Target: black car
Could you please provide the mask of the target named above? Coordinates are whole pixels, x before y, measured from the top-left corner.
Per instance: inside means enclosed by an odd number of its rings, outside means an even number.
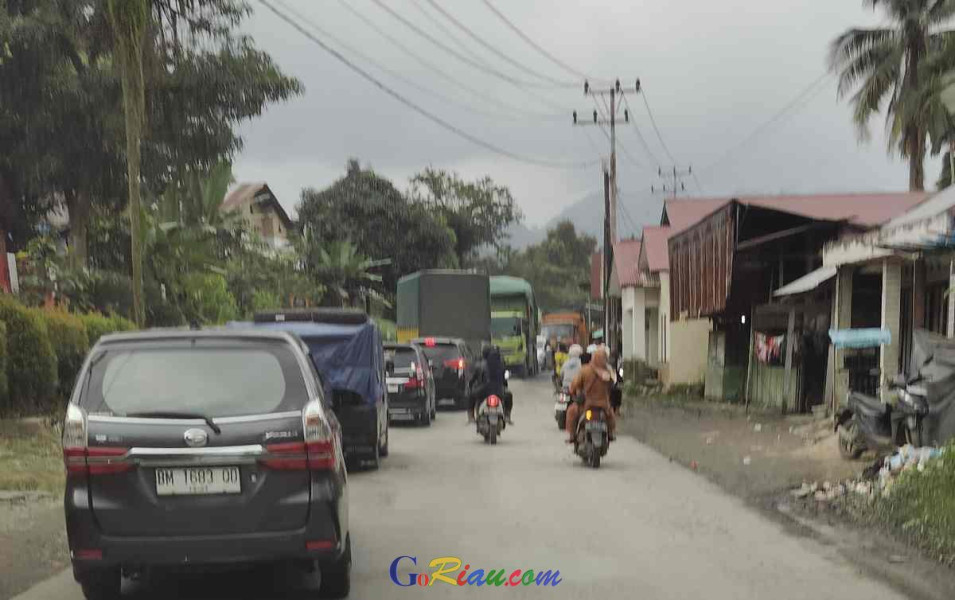
[[[435,383],[435,392],[438,405],[450,404],[460,408],[466,408],[468,401],[469,383],[475,364],[475,358],[464,340],[457,338],[444,338],[428,337],[411,341],[422,348],[431,366]]]
[[[88,599],[119,597],[121,576],[165,568],[279,562],[308,571],[320,570],[322,593],[339,598],[349,594],[351,561],[346,478],[338,421],[323,398],[322,384],[301,339],[281,331],[173,330],[110,335],[101,339],[88,354],[68,406],[63,431],[63,451],[67,477],[64,503],[67,533],[74,575]]]
[[[436,407],[435,384],[431,368],[422,348],[415,344],[406,344],[386,343],[383,348],[387,367],[388,405],[389,418],[393,421],[409,421],[429,425],[436,416]]]

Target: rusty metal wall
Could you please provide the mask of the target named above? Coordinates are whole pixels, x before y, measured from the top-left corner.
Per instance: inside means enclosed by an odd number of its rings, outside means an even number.
[[[725,309],[732,278],[733,257],[735,249],[735,220],[738,203],[732,202],[692,227],[670,238],[669,245],[671,296],[671,320],[681,317],[696,318],[721,312]]]

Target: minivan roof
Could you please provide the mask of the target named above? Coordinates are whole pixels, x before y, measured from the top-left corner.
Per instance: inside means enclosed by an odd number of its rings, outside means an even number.
[[[372,323],[368,322],[357,325],[352,325],[321,323],[302,321],[287,321],[285,322],[261,322],[257,323],[245,322],[230,322],[227,327],[237,329],[259,331],[284,331],[291,332],[302,338],[337,338],[350,337],[367,327],[374,327]]]
[[[258,328],[254,329],[226,328],[194,329],[186,328],[158,328],[143,330],[108,334],[101,337],[97,344],[106,344],[128,342],[174,340],[189,339],[237,339],[268,339],[295,342],[295,338],[286,331]]]

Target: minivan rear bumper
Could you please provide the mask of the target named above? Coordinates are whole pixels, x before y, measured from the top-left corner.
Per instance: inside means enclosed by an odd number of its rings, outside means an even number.
[[[64,502],[68,540],[75,575],[91,570],[117,566],[132,568],[147,566],[174,566],[185,567],[299,560],[318,560],[323,562],[336,559],[343,553],[347,531],[347,502],[339,486],[325,481],[312,482],[312,495],[306,524],[298,529],[286,531],[186,536],[116,536],[101,532],[90,506],[88,491],[85,482],[68,483]]]

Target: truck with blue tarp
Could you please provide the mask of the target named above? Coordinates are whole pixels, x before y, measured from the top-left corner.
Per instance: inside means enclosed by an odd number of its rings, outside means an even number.
[[[526,280],[508,276],[492,276],[490,280],[492,342],[500,348],[506,366],[520,375],[535,375],[539,370],[536,348],[536,341],[539,329],[538,310],[532,286]]]
[[[388,454],[388,414],[385,365],[382,338],[377,325],[364,312],[340,309],[291,309],[256,313],[253,323],[229,323],[233,327],[265,327],[292,332],[302,340],[323,383],[325,399],[331,406],[340,424],[343,445],[346,458],[370,461],[373,468],[378,466],[379,458]]]

